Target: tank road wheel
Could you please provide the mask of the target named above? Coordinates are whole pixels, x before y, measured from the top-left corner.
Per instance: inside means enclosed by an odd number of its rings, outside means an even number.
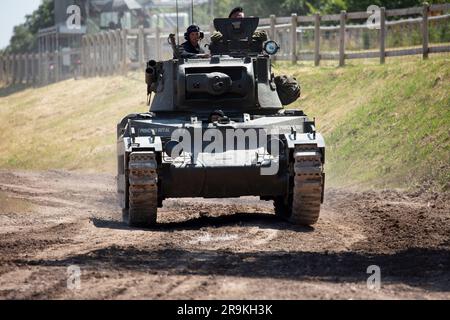
[[[297,148],[294,153],[294,171],[295,175],[291,181],[290,191],[288,196],[275,199],[275,214],[283,218],[296,225],[310,226],[315,224],[319,218],[324,184],[324,180],[322,157],[321,153],[316,149]]]
[[[157,161],[153,152],[134,152],[130,154],[129,167],[129,196],[128,225],[131,227],[147,228],[155,225],[157,220],[158,194],[158,189],[157,184],[158,180],[157,173]]]

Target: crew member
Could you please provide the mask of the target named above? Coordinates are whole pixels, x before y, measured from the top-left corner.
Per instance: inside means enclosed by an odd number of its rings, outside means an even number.
[[[188,27],[188,28],[184,36],[186,41],[182,45],[182,49],[181,58],[206,58],[210,55],[204,53],[206,52],[200,47],[200,43],[204,36],[200,29],[200,27],[196,25],[192,25]]]
[[[231,19],[236,19],[245,18],[244,8],[240,7],[236,7],[230,12],[229,17]],[[252,37],[254,40],[258,40],[264,42],[268,40],[267,32],[263,31],[255,31]],[[216,42],[223,40],[223,36],[220,32],[216,31],[215,31],[211,37],[211,41]]]
[[[245,18],[245,16],[244,9],[241,7],[236,7],[230,12],[229,17],[230,18]]]

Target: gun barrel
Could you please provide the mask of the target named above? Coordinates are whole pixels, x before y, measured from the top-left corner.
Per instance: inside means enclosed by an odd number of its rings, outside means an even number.
[[[180,55],[176,44],[175,34],[170,34],[169,37],[169,42],[172,48],[174,55],[174,56],[178,60]]]

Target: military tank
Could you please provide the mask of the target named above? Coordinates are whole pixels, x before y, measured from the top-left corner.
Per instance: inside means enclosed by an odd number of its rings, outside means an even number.
[[[321,134],[316,131],[315,119],[310,119],[300,110],[285,109],[285,105],[296,100],[298,95],[290,99],[283,94],[282,81],[271,72],[271,56],[277,53],[279,46],[273,41],[263,41],[252,36],[260,23],[258,18],[214,19],[214,27],[223,35],[220,41],[210,43],[211,58],[182,59],[176,51],[174,59],[166,61],[152,61],[147,62],[146,77],[149,95],[153,94],[148,113],[127,115],[117,126],[118,168],[118,194],[124,222],[130,226],[147,228],[156,225],[158,208],[162,208],[164,199],[175,198],[236,198],[244,196],[258,196],[262,201],[274,201],[275,214],[293,224],[310,226],[317,222],[324,196],[325,172],[325,143]]]

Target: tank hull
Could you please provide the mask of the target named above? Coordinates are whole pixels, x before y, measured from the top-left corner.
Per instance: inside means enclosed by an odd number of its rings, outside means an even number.
[[[258,196],[266,200],[273,200],[289,193],[293,169],[290,161],[297,146],[311,146],[320,151],[323,163],[325,159],[325,144],[322,136],[314,131],[314,124],[305,116],[280,115],[249,120],[243,115],[242,120],[221,125],[204,122],[194,119],[186,120],[145,115],[134,115],[124,119],[118,127],[118,189],[121,207],[126,210],[129,205],[129,187],[130,155],[137,152],[153,152],[157,161],[158,189],[158,203],[161,208],[164,199],[177,198],[229,198],[247,196]],[[189,141],[183,148],[182,154],[172,158],[168,149],[169,142],[179,139],[180,135]],[[276,152],[269,153],[271,146],[276,144]],[[220,144],[215,144],[215,149],[211,152],[211,145],[219,140]]]

